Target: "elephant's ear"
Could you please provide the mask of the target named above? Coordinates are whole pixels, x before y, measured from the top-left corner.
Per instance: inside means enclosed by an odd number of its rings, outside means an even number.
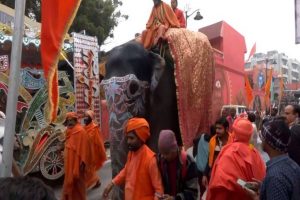
[[[149,52],[149,56],[152,61],[152,70],[151,85],[150,87],[151,91],[154,91],[156,88],[163,73],[165,68],[166,63],[164,59],[158,54],[151,52]]]

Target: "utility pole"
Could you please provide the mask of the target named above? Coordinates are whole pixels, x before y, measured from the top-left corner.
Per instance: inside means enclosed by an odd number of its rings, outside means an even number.
[[[14,141],[15,130],[16,118],[16,111],[18,96],[19,85],[22,48],[24,28],[24,16],[26,0],[15,0],[15,10],[14,25],[12,45],[11,58],[11,62],[9,73],[9,78],[8,93],[6,109],[5,130],[4,134],[3,155],[3,159],[2,163],[0,167],[0,177],[10,177],[12,170],[13,153]]]

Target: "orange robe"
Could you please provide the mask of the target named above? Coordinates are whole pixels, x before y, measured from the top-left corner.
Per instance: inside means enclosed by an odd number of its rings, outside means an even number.
[[[90,150],[91,142],[87,136],[87,133],[78,122],[72,129],[68,128],[66,131],[66,137],[64,153],[64,164],[65,174],[63,187],[63,191],[62,200],[86,200],[86,189],[84,175],[89,172],[89,167],[91,162],[90,157]],[[82,169],[83,164],[86,166]]]
[[[129,152],[128,154],[127,161],[124,168],[120,172],[113,180],[113,184],[120,185],[125,184],[125,200],[148,200],[159,199],[155,195],[155,193],[162,194],[164,192],[160,173],[158,167],[156,158],[155,153],[150,150],[145,144],[140,149],[135,152]]]
[[[167,4],[163,2],[161,2],[161,4],[155,7],[155,5],[153,8],[147,23],[146,25],[146,29],[147,30],[143,31],[141,41],[145,48],[149,49],[156,44],[159,38],[163,38],[164,40],[164,35],[168,28],[179,28],[180,24],[176,16],[171,7]]]
[[[90,174],[87,174],[86,179],[86,185],[88,189],[90,187],[99,181],[99,176],[97,175],[97,171],[101,168],[106,159],[106,153],[103,140],[100,134],[100,127],[92,121],[92,122],[84,127],[86,131],[89,136],[92,143],[91,148],[91,152],[90,156],[92,161],[91,172]]]
[[[184,16],[183,11],[177,8],[176,9],[175,7],[174,12],[180,24],[181,29],[182,28],[186,28],[186,21]]]
[[[238,142],[234,142],[225,146],[224,146],[214,164],[211,177],[209,184],[207,196],[206,200],[242,200],[251,200],[244,190],[241,186],[237,184],[237,180],[241,179],[245,181],[252,181],[252,178],[255,178],[259,180],[263,180],[265,176],[266,172],[265,164],[261,157],[259,152],[254,148],[245,143]]]

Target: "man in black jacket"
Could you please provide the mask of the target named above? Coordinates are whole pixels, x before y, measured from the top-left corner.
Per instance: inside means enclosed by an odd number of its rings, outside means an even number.
[[[158,157],[158,164],[161,174],[163,182],[164,190],[164,195],[158,198],[165,200],[196,200],[198,196],[198,182],[197,167],[195,162],[193,158],[185,152],[179,150],[176,140],[174,132],[170,130],[161,130],[158,143],[159,152]]]
[[[291,137],[290,142],[288,148],[288,153],[291,158],[300,166],[300,124],[295,124],[291,129]]]

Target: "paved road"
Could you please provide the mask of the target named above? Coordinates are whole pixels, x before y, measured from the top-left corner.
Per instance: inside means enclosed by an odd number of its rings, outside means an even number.
[[[98,173],[101,178],[101,183],[102,183],[101,187],[87,191],[88,198],[86,199],[91,200],[101,200],[101,197],[104,189],[111,181],[111,161],[109,160],[107,160],[104,165],[100,170]],[[51,185],[55,192],[55,196],[59,199],[61,198],[61,196],[63,180],[58,181],[50,183],[46,183],[50,185]],[[192,148],[191,148],[186,151],[190,154],[192,154]],[[107,149],[107,154],[109,158],[109,152]]]
[[[87,196],[88,194],[88,200],[101,200],[101,197],[104,189],[109,182],[110,184],[111,178],[111,163],[109,159],[100,170],[98,173],[101,178],[101,182],[102,184],[99,188],[93,189],[88,191]],[[61,195],[62,187],[62,182],[58,183],[56,184],[58,185],[53,186],[57,199],[60,199]]]

